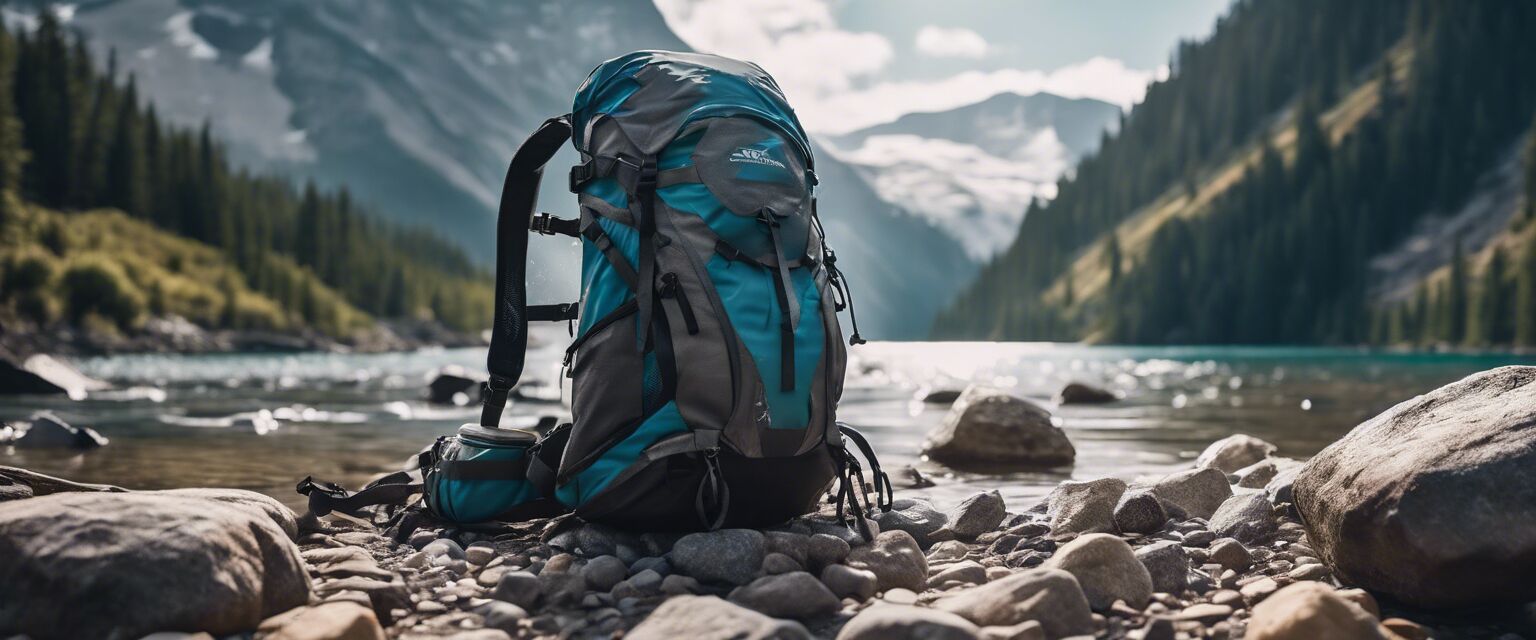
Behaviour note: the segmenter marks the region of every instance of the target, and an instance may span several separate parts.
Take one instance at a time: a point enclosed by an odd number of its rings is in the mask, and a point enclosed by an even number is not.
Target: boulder
[[[257,630],[262,637],[274,640],[383,640],[387,637],[372,609],[355,602],[345,601],[329,601],[313,606],[295,608],[262,621]]]
[[[1112,392],[1089,384],[1077,382],[1070,382],[1061,389],[1055,398],[1060,405],[1087,404],[1099,404],[1112,402],[1117,400],[1117,396]]]
[[[1044,626],[1048,636],[1054,638],[1094,633],[1094,626],[1089,605],[1075,577],[1068,572],[1049,569],[1036,569],[1018,573],[980,586],[968,588],[935,601],[932,608],[955,614],[979,626],[1011,626],[1033,619]]]
[[[926,404],[951,405],[960,397],[962,391],[957,389],[935,389],[919,393],[922,402]]]
[[[1113,516],[1115,528],[1124,533],[1151,533],[1162,530],[1169,518],[1161,502],[1149,489],[1139,489],[1132,491],[1126,491],[1114,507]]]
[[[851,619],[838,633],[835,640],[976,640],[980,631],[974,624],[959,616],[948,612],[912,606],[883,604],[867,608]]]
[[[1234,434],[1210,444],[1196,459],[1196,468],[1214,468],[1226,473],[1233,473],[1263,460],[1278,449],[1275,446],[1261,439],[1243,434]]]
[[[815,577],[803,571],[765,576],[734,590],[730,595],[731,601],[776,618],[807,620],[824,617],[836,612],[840,606],[840,600],[828,587]]]
[[[1236,486],[1243,488],[1249,488],[1262,489],[1277,474],[1278,470],[1276,463],[1272,460],[1266,459],[1243,468],[1233,473],[1237,478]]]
[[[1254,607],[1245,638],[1249,640],[1365,640],[1385,638],[1376,620],[1365,610],[1336,593],[1331,587],[1313,582],[1304,582],[1290,585],[1278,591]]]
[[[1233,538],[1247,544],[1256,544],[1266,542],[1273,538],[1278,529],[1279,522],[1272,504],[1264,493],[1256,492],[1233,496],[1225,501],[1209,519],[1209,529],[1219,536]]]
[[[756,530],[742,529],[727,529],[710,532],[694,533],[683,537],[676,542],[670,554],[670,562],[677,571],[707,583],[720,583],[738,585],[749,583],[757,576],[766,552],[764,535]]]
[[[431,380],[428,384],[427,400],[435,404],[457,404],[456,395],[463,394],[465,400],[476,400],[479,396],[479,386],[482,381],[481,377],[457,365],[450,365],[442,368],[433,375]]]
[[[1224,471],[1213,468],[1199,468],[1174,473],[1164,477],[1155,482],[1151,490],[1163,504],[1170,517],[1181,519],[1192,518],[1208,518],[1233,494]]]
[[[1060,483],[1045,499],[1046,513],[1053,534],[1074,533],[1111,532],[1116,530],[1114,513],[1116,506],[1127,487],[1125,482],[1112,477],[1088,481],[1068,481]]]
[[[927,548],[937,541],[932,538],[935,533],[949,524],[948,516],[938,510],[928,500],[905,498],[896,498],[892,503],[890,511],[877,513],[875,520],[879,525],[881,531],[904,531],[910,534],[922,548]]]
[[[949,527],[957,537],[968,540],[973,539],[982,534],[996,529],[1007,515],[1005,503],[999,492],[995,491],[976,493],[960,503],[948,516]],[[888,528],[882,525],[882,529]]]
[[[126,492],[127,489],[110,485],[80,483],[29,471],[18,467],[0,466],[0,486],[24,487],[28,497],[64,492],[110,492],[119,493]],[[272,504],[278,503],[267,499]],[[287,514],[292,517],[291,511]]]
[[[1536,367],[1503,367],[1479,373],[1398,405],[1364,423],[1311,459],[1295,480],[1294,497],[1313,547],[1341,580],[1424,607],[1455,607],[1505,602],[1525,602],[1536,598],[1536,583],[1529,578],[1536,569]]]
[[[826,565],[820,575],[821,582],[838,598],[852,598],[861,602],[872,598],[878,589],[878,580],[874,573],[839,564]]]
[[[301,559],[282,522],[275,521],[267,511],[248,504],[271,500],[253,493],[249,501],[211,499],[171,492],[90,493],[55,494],[0,504],[0,584],[0,635],[26,634],[38,637],[137,637],[162,629],[196,629],[222,636],[255,629],[265,618],[308,602],[311,584]]]
[[[1134,554],[1137,560],[1145,567],[1152,582],[1153,591],[1177,595],[1182,593],[1188,585],[1188,577],[1190,569],[1190,560],[1184,549],[1179,543],[1171,541],[1162,541],[1145,546],[1135,550]]]
[[[109,384],[86,376],[67,364],[45,354],[36,354],[20,361],[7,351],[0,347],[0,395],[29,394],[66,395],[72,399],[83,399],[89,392],[111,388]]]
[[[1228,538],[1215,541],[1210,546],[1207,554],[1209,562],[1220,565],[1224,568],[1239,572],[1246,570],[1252,563],[1253,559],[1249,550],[1238,540]]]
[[[802,625],[791,621],[779,620],[713,596],[682,595],[668,599],[640,623],[623,636],[628,640],[677,640],[681,638],[696,640],[724,639],[743,640],[808,640],[813,637]]]
[[[1264,492],[1271,502],[1276,505],[1294,503],[1294,495],[1293,491],[1296,478],[1304,467],[1300,464],[1278,470],[1275,477],[1264,486]]]
[[[991,468],[1032,468],[1070,465],[1075,460],[1075,450],[1062,429],[1052,423],[1050,412],[1036,404],[992,387],[973,385],[963,392],[941,424],[929,434],[922,452],[934,460],[954,467]]]
[[[871,544],[853,549],[847,558],[846,564],[853,568],[869,571],[877,577],[879,591],[886,591],[897,588],[903,588],[915,591],[922,591],[926,584],[928,569],[926,558],[911,535],[903,531],[886,531],[879,534]]]
[[[55,448],[88,450],[108,445],[108,439],[89,428],[72,426],[64,422],[51,412],[44,411],[33,414],[30,418],[30,425],[13,443],[20,448]]]
[[[1138,560],[1130,546],[1123,540],[1111,534],[1087,534],[1062,546],[1044,563],[1043,567],[1058,569],[1071,573],[1077,580],[1091,608],[1097,611],[1107,611],[1116,600],[1122,600],[1134,608],[1140,609],[1146,605],[1153,591],[1152,579],[1146,567]]]

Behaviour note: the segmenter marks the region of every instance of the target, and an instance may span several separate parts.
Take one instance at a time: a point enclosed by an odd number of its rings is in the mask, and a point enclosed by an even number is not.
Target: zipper
[[[659,294],[664,298],[675,298],[684,320],[689,335],[697,335],[700,329],[696,317],[687,297],[686,290],[682,287],[676,274],[669,272],[662,275],[662,287]]]
[[[594,323],[586,332],[571,343],[566,350],[562,362],[562,367],[566,369],[566,377],[570,377],[574,373],[571,366],[576,351],[590,338],[614,323],[636,312],[638,307],[637,299],[631,298],[608,314]]]

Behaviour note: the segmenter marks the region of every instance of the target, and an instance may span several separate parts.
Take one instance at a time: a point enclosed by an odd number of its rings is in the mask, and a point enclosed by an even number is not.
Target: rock
[[[1153,592],[1180,594],[1187,588],[1190,561],[1183,547],[1178,542],[1162,541],[1135,550],[1134,555],[1146,569],[1152,582]]]
[[[733,604],[712,596],[684,596],[670,598],[624,636],[626,640],[678,640],[682,638],[693,640],[807,640],[813,637],[804,627],[794,622],[775,619],[744,607]]]
[[[1173,622],[1165,618],[1151,618],[1146,625],[1141,628],[1139,637],[1135,635],[1129,636],[1138,640],[1176,640],[1177,636],[1175,626]]]
[[[938,531],[946,526],[949,521],[947,515],[939,511],[928,501],[919,499],[899,498],[892,502],[892,511],[877,513],[875,520],[879,525],[881,531],[904,531],[910,534],[922,548],[927,548],[937,541],[931,537]]]
[[[1197,468],[1214,468],[1226,473],[1232,473],[1263,460],[1278,449],[1275,446],[1263,440],[1243,434],[1235,434],[1212,443],[1198,456],[1195,463]]]
[[[959,539],[973,539],[982,534],[997,529],[1006,516],[1006,507],[1000,492],[994,491],[977,493],[963,501],[948,515],[949,527]]]
[[[950,565],[929,578],[927,584],[929,589],[937,588],[952,581],[956,581],[969,584],[978,584],[987,582],[986,567],[974,561],[964,561]]]
[[[1219,536],[1233,538],[1248,544],[1257,544],[1266,542],[1273,538],[1278,529],[1279,522],[1272,505],[1264,493],[1250,493],[1234,496],[1223,503],[1221,507],[1210,517],[1210,530]]]
[[[4,349],[0,347],[0,395],[23,394],[60,394],[76,400],[85,398],[89,392],[111,388],[107,383],[90,378],[72,367],[45,354],[35,354],[17,364],[17,359]]]
[[[882,594],[882,602],[903,605],[907,605],[916,604],[918,597],[917,593],[911,590],[903,588],[896,588],[888,591]]]
[[[861,602],[865,601],[873,597],[877,590],[878,580],[874,573],[866,570],[856,569],[845,565],[833,564],[825,566],[820,575],[820,579],[833,594],[839,598],[853,598]]]
[[[617,556],[603,555],[589,560],[582,571],[586,584],[594,591],[608,591],[628,576],[628,568]]]
[[[1360,607],[1337,595],[1332,588],[1313,582],[1304,582],[1285,587],[1253,608],[1245,640],[1350,640],[1384,638],[1375,619]]]
[[[1097,611],[1107,611],[1115,600],[1122,600],[1131,606],[1139,609],[1145,606],[1153,591],[1151,576],[1125,541],[1113,535],[1105,534],[1086,534],[1060,547],[1043,566],[1066,571],[1072,574],[1081,586],[1091,608]]]
[[[295,514],[288,508],[273,498],[255,492],[237,489],[213,488],[185,488],[138,493],[212,501],[263,512],[293,540],[298,539],[298,524]]]
[[[1240,593],[1248,604],[1252,605],[1265,599],[1280,589],[1277,581],[1272,578],[1265,577],[1254,581],[1240,587]]]
[[[1062,405],[1085,404],[1099,404],[1112,402],[1117,400],[1117,396],[1112,392],[1101,388],[1078,382],[1070,382],[1059,391],[1056,397],[1057,402]]]
[[[481,381],[478,376],[457,365],[448,365],[439,370],[428,384],[427,401],[436,404],[464,404],[479,397],[479,386]]]
[[[267,511],[232,500],[222,501],[170,493],[92,493],[59,493],[0,504],[0,586],[0,634],[26,634],[41,637],[137,637],[162,629],[201,629],[221,636],[253,629],[266,618],[309,601],[311,584],[299,554],[284,528]],[[250,502],[271,500],[255,493]]]
[[[803,567],[808,561],[808,552],[809,536],[800,533],[781,531],[769,531],[764,533],[765,539],[765,551],[769,554],[777,553],[788,557],[797,565]]]
[[[323,598],[329,598],[345,592],[355,592],[364,594],[372,606],[375,613],[383,624],[389,624],[391,613],[394,609],[408,608],[412,605],[409,592],[405,584],[398,580],[386,582],[362,577],[350,577],[319,584],[314,590]]]
[[[1184,537],[1182,541],[1183,546],[1190,547],[1201,548],[1206,547],[1215,541],[1218,537],[1216,533],[1208,530],[1201,529],[1187,533]]]
[[[928,569],[926,558],[911,535],[903,531],[885,531],[878,535],[871,544],[852,550],[847,559],[847,565],[853,568],[869,571],[877,577],[878,591],[885,591],[896,588],[904,588],[916,591],[922,591],[926,583]]]
[[[1209,623],[1225,619],[1232,615],[1234,610],[1231,606],[1209,603],[1198,603],[1190,606],[1169,617],[1176,621],[1197,621]]]
[[[465,549],[465,558],[469,564],[476,566],[484,566],[497,556],[495,548],[487,543],[477,543],[471,545]]]
[[[1089,605],[1077,581],[1069,572],[1050,569],[1036,569],[1022,572],[941,598],[932,604],[935,609],[952,613],[980,626],[1009,626],[1032,620],[1040,622],[1049,637],[1055,638],[1093,633],[1094,626]]]
[[[1423,607],[1437,608],[1529,601],[1536,597],[1536,521],[1536,428],[1536,367],[1503,367],[1479,373],[1393,407],[1361,425],[1310,460],[1295,480],[1294,497],[1313,547],[1341,580]]]
[[[936,544],[930,548],[927,557],[929,564],[957,561],[964,558],[969,552],[969,547],[964,543],[957,541],[944,541]]]
[[[1321,564],[1304,564],[1295,567],[1285,575],[1293,581],[1300,581],[1323,580],[1331,574],[1327,567]]]
[[[926,404],[952,405],[960,396],[963,391],[956,389],[939,389],[929,391],[922,395],[921,401]]]
[[[662,582],[660,588],[663,593],[672,596],[692,594],[698,593],[701,589],[701,586],[697,580],[691,577],[678,574],[673,574],[665,577]]]
[[[1429,640],[1432,636],[1431,631],[1422,625],[1403,618],[1389,618],[1381,621],[1381,626],[1403,640]]]
[[[959,616],[948,612],[912,606],[896,605],[880,605],[865,609],[849,621],[836,636],[836,640],[974,640],[979,637],[979,630],[974,624]]]
[[[490,597],[513,604],[525,609],[530,609],[537,603],[542,591],[538,576],[525,571],[511,571],[502,575]]]
[[[805,569],[792,558],[782,553],[773,552],[769,553],[765,556],[762,569],[765,574],[774,575],[802,571]]]
[[[759,573],[765,553],[765,539],[759,531],[745,529],[727,529],[718,531],[688,534],[676,542],[669,557],[674,568],[703,582],[741,585],[752,581]]]
[[[14,441],[14,445],[20,448],[55,448],[89,450],[107,445],[110,441],[92,429],[68,425],[51,412],[43,411],[32,414],[30,418],[30,426]]]
[[[1168,516],[1161,503],[1150,490],[1139,489],[1124,493],[1114,508],[1113,517],[1115,527],[1122,533],[1151,533],[1161,530],[1168,521]]]
[[[936,461],[955,467],[1047,467],[1071,464],[1075,458],[1075,450],[1064,432],[1052,422],[1050,413],[1040,406],[992,387],[973,385],[961,394],[942,423],[929,435],[923,447],[923,453]]]
[[[482,616],[486,627],[497,629],[510,633],[517,633],[520,621],[528,617],[528,613],[523,608],[510,603],[497,600],[491,600],[474,609],[474,611]]]
[[[982,629],[981,636],[982,640],[1047,640],[1044,628],[1039,622],[1033,620],[1007,627],[987,627]]]
[[[814,576],[802,571],[765,576],[733,591],[730,596],[731,601],[776,618],[807,620],[828,616],[840,609],[840,599]]]
[[[1293,489],[1295,481],[1304,466],[1299,464],[1278,470],[1275,477],[1264,486],[1264,492],[1273,504],[1277,505],[1281,504],[1294,503]]]
[[[1150,489],[1163,504],[1170,517],[1182,519],[1187,518],[1209,518],[1226,499],[1232,496],[1232,490],[1223,471],[1212,468],[1199,468],[1171,474],[1159,480]]]
[[[1239,540],[1227,538],[1215,541],[1210,546],[1208,553],[1209,561],[1221,565],[1225,568],[1241,572],[1248,568],[1252,563],[1252,556],[1247,548]]]
[[[818,569],[842,562],[848,555],[852,549],[849,543],[832,535],[818,533],[810,536],[807,542],[807,561],[810,569]]]
[[[920,470],[911,465],[908,465],[897,471],[895,478],[898,481],[901,488],[918,489],[933,487],[935,483],[924,475]]]
[[[297,607],[262,621],[257,630],[264,637],[276,640],[383,640],[387,637],[374,613],[370,608],[353,602],[341,601],[331,601],[308,607]]]
[[[1115,508],[1127,487],[1123,481],[1112,477],[1088,481],[1068,481],[1059,483],[1046,498],[1046,514],[1053,534],[1074,533],[1113,532],[1116,526],[1114,516]]]

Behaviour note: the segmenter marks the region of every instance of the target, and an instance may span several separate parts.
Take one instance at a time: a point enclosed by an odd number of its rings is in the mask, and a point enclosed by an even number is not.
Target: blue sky
[[[809,129],[831,134],[894,119],[907,112],[941,110],[974,102],[1004,91],[1027,93],[1046,91],[1072,97],[1096,97],[1128,108],[1139,100],[1147,83],[1165,73],[1170,52],[1179,40],[1206,37],[1230,0],[654,0],[674,30],[694,48],[757,61],[778,79]]]

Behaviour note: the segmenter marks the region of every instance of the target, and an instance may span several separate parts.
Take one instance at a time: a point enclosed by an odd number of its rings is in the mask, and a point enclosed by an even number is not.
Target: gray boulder
[[[995,491],[976,493],[960,503],[948,516],[949,528],[961,539],[973,539],[982,534],[997,529],[1007,515],[1005,503],[999,492]]]
[[[730,595],[730,601],[774,617],[807,620],[824,617],[836,612],[840,606],[840,600],[828,587],[815,577],[802,571],[766,576],[734,590]]]
[[[1149,489],[1138,489],[1124,493],[1114,508],[1113,517],[1115,527],[1122,533],[1151,533],[1162,530],[1169,518],[1161,502]]]
[[[711,532],[695,533],[684,536],[675,543],[669,556],[671,565],[678,571],[707,583],[722,583],[740,585],[750,582],[757,576],[765,555],[765,542],[763,534],[755,530],[741,529],[727,529]]]
[[[792,621],[779,620],[713,596],[682,595],[667,600],[638,625],[625,634],[626,640],[674,640],[685,639],[698,640],[717,639],[748,640],[808,640],[813,637],[803,626]]]
[[[1076,382],[1070,382],[1059,391],[1056,397],[1057,402],[1062,405],[1085,404],[1100,404],[1116,401],[1117,397],[1113,392],[1084,383]]]
[[[932,604],[934,609],[955,614],[979,626],[1009,626],[1031,620],[1041,622],[1049,637],[1056,638],[1094,633],[1094,626],[1089,605],[1076,578],[1068,572],[1049,569],[1036,569],[1022,572],[941,598]]]
[[[1116,506],[1127,487],[1125,482],[1113,477],[1087,481],[1068,481],[1060,483],[1045,499],[1046,513],[1052,532],[1056,534],[1069,533],[1114,532],[1116,528],[1114,513]]]
[[[1199,468],[1174,473],[1164,477],[1155,482],[1151,490],[1163,504],[1170,517],[1181,519],[1190,518],[1208,518],[1233,494],[1224,471],[1214,468]]]
[[[926,583],[928,571],[926,558],[911,535],[903,531],[887,531],[879,534],[871,544],[851,550],[845,564],[853,568],[869,571],[877,577],[879,592],[897,588],[903,588],[918,592],[922,591]]]
[[[867,600],[875,595],[878,587],[878,579],[872,572],[853,568],[846,565],[834,564],[825,567],[820,574],[820,579],[833,594],[839,598],[853,598],[861,602]]]
[[[1264,492],[1271,502],[1276,505],[1295,502],[1293,492],[1295,481],[1304,466],[1300,464],[1278,470],[1275,477],[1264,486]]]
[[[979,637],[979,629],[966,619],[952,613],[913,606],[881,604],[867,608],[851,619],[838,633],[835,640],[974,640]]]
[[[30,416],[30,425],[14,442],[15,446],[22,448],[52,448],[89,450],[107,445],[109,441],[94,430],[84,427],[76,427],[66,423],[51,412],[41,411]]]
[[[1503,367],[1479,373],[1400,404],[1362,424],[1309,460],[1294,484],[1295,505],[1303,517],[1311,545],[1341,580],[1423,607],[1456,607],[1536,599],[1536,518],[1536,367]]]
[[[1244,434],[1234,434],[1210,444],[1196,459],[1196,468],[1214,468],[1226,473],[1232,473],[1261,461],[1277,450],[1275,446],[1263,440]]]
[[[1097,611],[1107,611],[1116,600],[1123,600],[1132,607],[1139,609],[1146,605],[1153,591],[1152,579],[1148,571],[1137,558],[1131,548],[1124,540],[1109,534],[1087,534],[1060,547],[1043,566],[1069,572],[1076,578],[1091,608]]]
[[[1180,595],[1187,587],[1190,568],[1190,559],[1181,544],[1171,541],[1162,541],[1136,549],[1134,553],[1136,558],[1146,569],[1152,581],[1152,591]]]
[[[246,500],[214,500],[195,496],[153,492],[105,493],[62,493],[0,504],[0,620],[0,636],[23,634],[39,637],[137,638],[161,629],[196,629],[222,636],[255,629],[261,620],[309,601],[311,584],[299,554],[283,524],[250,503],[268,502],[273,510],[284,507],[255,493]]]
[[[1233,538],[1247,544],[1257,544],[1266,542],[1273,538],[1278,529],[1279,522],[1272,505],[1267,496],[1261,492],[1236,495],[1225,501],[1209,519],[1209,529],[1219,536]]]
[[[1069,465],[1075,460],[1075,450],[1063,430],[1052,423],[1050,412],[1036,404],[992,387],[973,385],[963,392],[941,424],[930,433],[923,446],[923,453],[938,462],[960,468],[1034,468]]]
[[[67,364],[44,354],[36,354],[20,361],[7,350],[0,346],[0,395],[23,394],[51,394],[64,395],[77,400],[86,397],[89,392],[110,388],[109,384],[86,376]]]
[[[923,499],[899,498],[892,501],[892,511],[877,513],[875,520],[879,525],[881,531],[904,531],[910,534],[922,548],[927,548],[937,541],[932,539],[933,534],[950,523],[948,516],[935,508],[933,504]]]

